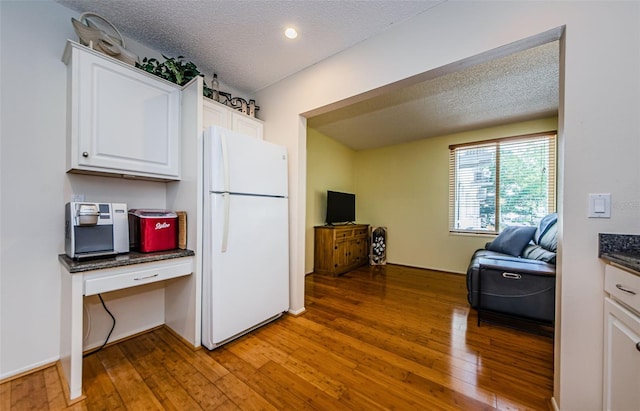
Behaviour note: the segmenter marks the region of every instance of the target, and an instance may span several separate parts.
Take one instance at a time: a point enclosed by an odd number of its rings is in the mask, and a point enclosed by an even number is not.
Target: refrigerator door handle
[[[221,246],[221,253],[225,253],[227,250],[229,231],[229,216],[230,200],[230,196],[228,192],[224,192],[223,195],[223,202],[224,200],[223,208],[224,216]]]
[[[221,133],[220,136],[221,147],[223,166],[224,189],[222,190],[225,192],[229,192],[230,189],[229,166],[228,150],[226,137],[224,133]],[[228,212],[226,215],[228,216]]]

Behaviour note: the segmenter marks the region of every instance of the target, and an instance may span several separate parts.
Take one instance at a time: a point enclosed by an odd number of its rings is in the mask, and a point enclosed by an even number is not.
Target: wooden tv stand
[[[336,276],[356,268],[367,263],[368,245],[368,225],[362,224],[346,224],[348,225],[326,226],[318,226],[314,227],[314,273],[327,274]]]

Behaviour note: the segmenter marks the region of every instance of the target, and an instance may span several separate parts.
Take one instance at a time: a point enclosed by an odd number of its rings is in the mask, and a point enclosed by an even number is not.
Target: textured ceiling
[[[393,25],[401,22],[440,4],[443,0],[429,1],[392,0],[388,1],[331,1],[321,0],[289,1],[221,0],[215,1],[179,0],[55,0],[60,4],[80,13],[88,11],[101,15],[115,25],[122,34],[166,55],[174,57],[181,55],[194,62],[209,80],[215,70],[222,83],[245,93],[251,94],[284,78],[383,31]],[[293,41],[284,38],[283,31],[288,26],[296,27],[299,37]]]
[[[432,79],[308,119],[307,125],[356,150],[368,149],[459,132],[557,115],[559,96],[559,44],[555,41]]]
[[[195,63],[208,81],[215,70],[222,84],[251,96],[255,92],[421,13],[426,12],[444,1],[376,0],[367,1],[345,0],[264,1],[246,0],[54,0],[64,6],[81,13],[87,11],[95,12],[111,21],[124,35],[168,56],[182,56]],[[356,150],[368,149],[451,133],[556,115],[558,104],[558,41],[477,65],[308,119],[310,126]],[[288,25],[296,27],[300,34],[294,42],[284,38],[283,31]]]

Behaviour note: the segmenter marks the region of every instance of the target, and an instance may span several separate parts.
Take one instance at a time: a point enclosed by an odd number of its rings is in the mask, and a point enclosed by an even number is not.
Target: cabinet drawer
[[[611,265],[606,265],[605,270],[605,291],[609,293],[612,297],[622,302],[640,313],[640,276]]]
[[[191,274],[193,270],[193,258],[174,260],[165,262],[151,263],[119,268],[111,270],[106,270],[85,276],[84,287],[84,295],[86,296],[126,288],[152,283]]]
[[[363,237],[368,237],[368,228],[366,227],[362,227],[364,228],[358,228],[354,230],[354,236],[362,238]]]
[[[355,230],[351,228],[349,229],[344,229],[340,228],[342,229],[336,229],[334,233],[336,241],[337,240],[348,239],[353,238]]]

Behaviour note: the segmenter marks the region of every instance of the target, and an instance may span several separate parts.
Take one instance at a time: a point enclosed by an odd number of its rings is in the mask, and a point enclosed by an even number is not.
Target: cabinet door
[[[230,129],[232,128],[231,113],[230,109],[218,103],[206,100],[203,100],[203,125],[204,129],[213,126],[219,126]]]
[[[336,240],[334,250],[334,273],[340,273],[342,272],[351,265],[351,259],[350,261],[351,251],[351,242],[348,240]]]
[[[605,298],[605,351],[604,366],[605,376],[604,409],[613,411],[640,410],[640,392],[638,383],[640,379],[640,318],[611,299]]]
[[[165,179],[180,179],[180,149],[180,90],[178,86],[146,74],[143,71],[101,55],[83,46],[72,47],[71,58],[67,63],[70,71],[70,138],[69,169],[103,173],[127,174]]]
[[[254,137],[259,139],[263,139],[263,124],[261,121],[241,113],[232,112],[232,121],[233,123],[232,130],[240,133],[246,135]]]
[[[358,266],[362,264],[366,259],[367,250],[368,250],[366,238],[355,238],[352,242],[352,254],[351,256],[352,260],[352,264]]]

